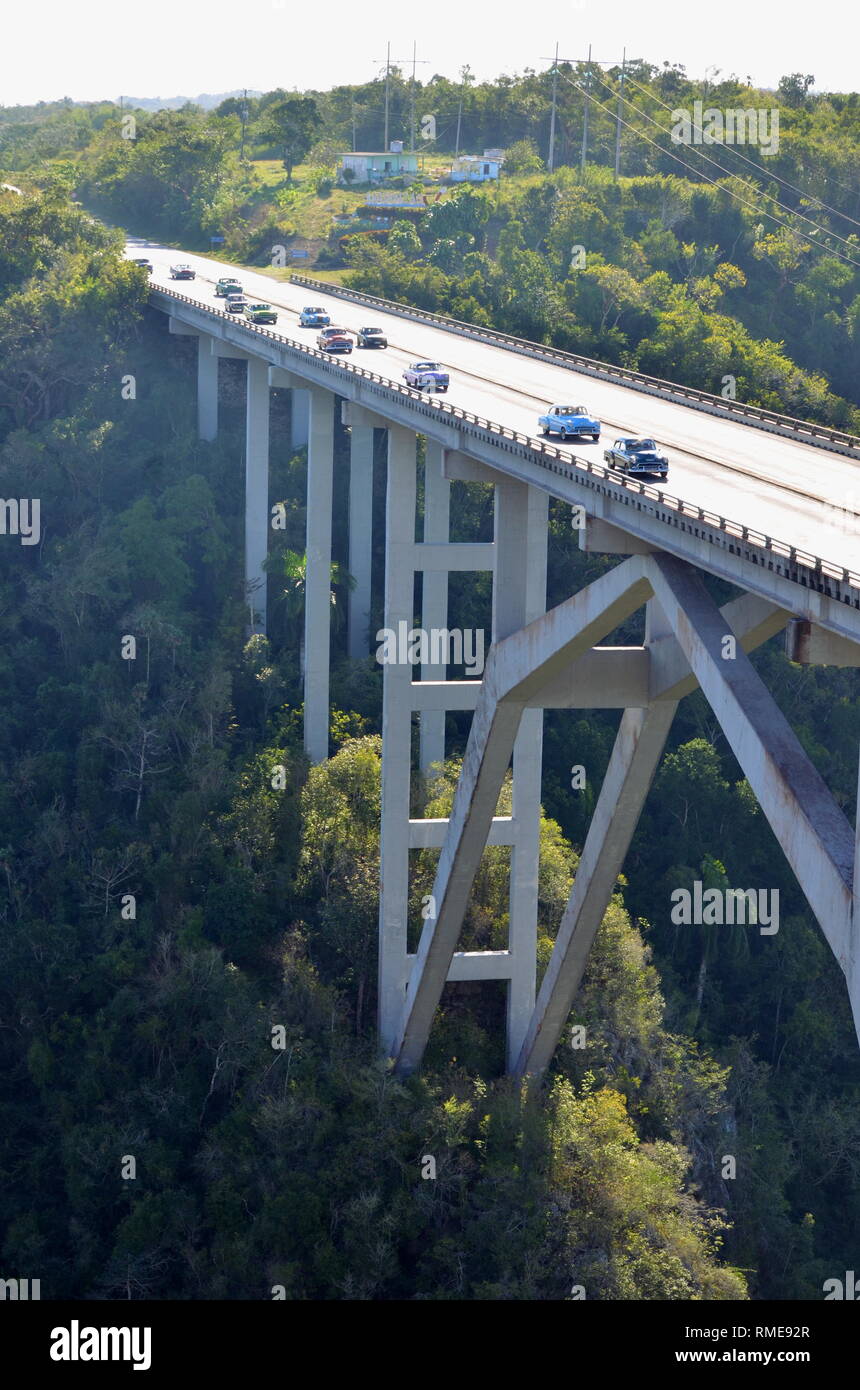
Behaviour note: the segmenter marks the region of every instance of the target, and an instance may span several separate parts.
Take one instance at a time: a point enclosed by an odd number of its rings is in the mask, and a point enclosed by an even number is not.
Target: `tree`
[[[815,80],[814,75],[797,72],[780,77],[778,85],[778,94],[781,100],[789,107],[798,108],[807,104],[807,95]]]
[[[290,182],[294,166],[302,161],[311,148],[316,131],[322,123],[316,102],[311,98],[292,98],[274,105],[267,111],[261,137],[275,142],[282,151],[282,161]]]
[[[540,172],[544,166],[539,154],[536,143],[532,138],[514,142],[505,151],[504,173],[517,175],[530,174]]]

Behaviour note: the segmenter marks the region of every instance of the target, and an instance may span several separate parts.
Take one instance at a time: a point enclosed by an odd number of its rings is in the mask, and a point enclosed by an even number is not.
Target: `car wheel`
[[[600,437],[600,433],[594,433],[592,437],[594,442],[599,442]]]

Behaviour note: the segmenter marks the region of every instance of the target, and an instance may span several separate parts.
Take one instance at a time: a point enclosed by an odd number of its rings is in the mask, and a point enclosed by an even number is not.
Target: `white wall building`
[[[464,155],[456,157],[452,163],[450,178],[452,182],[483,182],[499,178],[503,157],[496,151],[486,153],[482,156]]]

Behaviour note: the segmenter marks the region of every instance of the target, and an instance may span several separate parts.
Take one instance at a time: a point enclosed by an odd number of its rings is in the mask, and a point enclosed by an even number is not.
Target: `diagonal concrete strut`
[[[575,997],[593,941],[605,913],[633,836],[678,704],[667,699],[645,708],[624,711],[589,829],[575,879],[514,1074],[520,1076],[541,1071],[551,1059]]]
[[[725,624],[696,571],[673,557],[662,555],[651,558],[653,588],[683,651],[767,819],[846,978],[855,1025],[860,1040],[860,955],[854,923],[854,882],[855,832],[740,646],[732,655],[725,655]]]
[[[679,699],[699,686],[676,636],[666,633],[647,645],[650,662],[650,707],[626,709],[621,721],[610,761],[591,822],[577,872],[526,1037],[513,1073],[520,1076],[538,1073],[550,1062],[581,981],[591,946],[610,900],[670,729]],[[722,633],[731,632],[744,650],[752,650],[784,627],[791,615],[749,593],[727,603],[719,612]]]

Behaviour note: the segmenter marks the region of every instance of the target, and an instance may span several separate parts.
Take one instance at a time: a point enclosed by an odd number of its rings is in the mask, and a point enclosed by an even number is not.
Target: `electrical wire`
[[[847,221],[860,228],[860,221],[826,204],[821,198],[807,192],[774,172],[765,171],[756,161],[746,156],[734,145],[726,145],[724,141],[716,141],[725,149],[730,151],[765,177],[778,182],[811,201],[819,204],[821,208]],[[675,109],[626,73],[624,79],[625,84],[629,83],[671,113]],[[702,127],[693,123],[693,129],[701,131]],[[640,114],[648,116],[646,112],[640,110]],[[620,92],[621,100],[626,100]],[[698,146],[695,153],[699,153]]]
[[[768,212],[743,198],[733,189],[690,165],[686,161],[660,145],[597,99],[579,83],[560,73],[570,84],[582,92],[598,107],[650,145],[679,164],[696,178],[720,188],[758,216],[767,218],[775,223],[783,230],[803,239],[812,247],[837,258],[860,269],[860,261],[845,255],[837,248],[827,247],[816,241],[805,232],[789,225],[773,214]],[[824,236],[835,235],[813,223]],[[729,171],[721,170],[729,179],[738,177]]]

